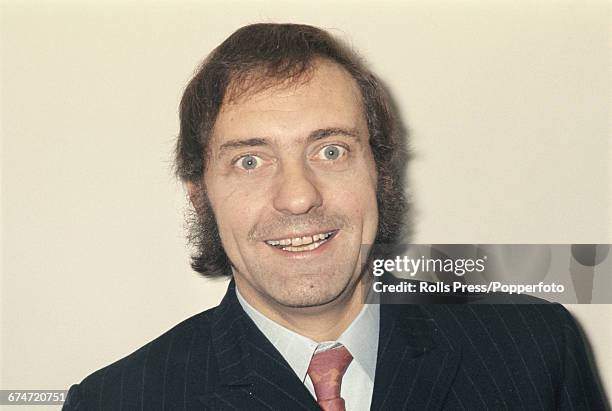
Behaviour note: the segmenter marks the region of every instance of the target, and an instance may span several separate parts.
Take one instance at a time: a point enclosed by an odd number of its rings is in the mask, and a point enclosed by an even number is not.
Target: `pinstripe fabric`
[[[589,365],[581,336],[572,318],[562,306],[555,304],[514,304],[496,305],[474,304],[438,305],[381,305],[381,328],[375,383],[371,410],[469,410],[480,409],[503,410],[607,410],[595,377]],[[232,282],[221,305],[186,320],[130,355],[94,373],[70,388],[64,410],[319,410],[316,402],[282,357],[245,314],[237,301]]]

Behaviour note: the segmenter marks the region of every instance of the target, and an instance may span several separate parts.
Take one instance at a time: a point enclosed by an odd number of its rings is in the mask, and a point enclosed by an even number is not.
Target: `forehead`
[[[352,76],[338,64],[319,59],[313,66],[312,70],[307,73],[305,77],[292,82],[270,87],[254,93],[247,92],[235,99],[223,103],[213,129],[211,149],[229,139],[263,137],[289,142],[295,138],[302,137],[317,129],[335,127],[356,129],[367,134],[367,128],[360,90]]]

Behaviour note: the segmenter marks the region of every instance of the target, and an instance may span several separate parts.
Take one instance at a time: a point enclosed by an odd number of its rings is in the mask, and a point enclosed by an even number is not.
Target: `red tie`
[[[345,411],[345,406],[344,399],[340,397],[342,378],[345,372],[353,358],[349,351],[343,346],[317,353],[312,358],[307,372],[312,380],[318,403],[324,411]]]

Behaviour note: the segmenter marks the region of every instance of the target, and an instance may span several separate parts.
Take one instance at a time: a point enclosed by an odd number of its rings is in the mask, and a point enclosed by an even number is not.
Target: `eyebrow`
[[[251,139],[237,140],[231,140],[227,142],[222,144],[219,149],[220,156],[224,152],[233,149],[247,147],[259,146],[263,146],[268,144],[268,140],[264,138],[249,138]]]
[[[316,130],[310,133],[307,139],[308,142],[313,142],[327,137],[339,135],[349,137],[359,141],[359,133],[356,129],[336,128],[325,128]]]
[[[356,129],[350,128],[332,127],[330,128],[318,129],[311,132],[305,140],[309,143],[316,141],[332,136],[338,136],[338,135],[352,138],[359,142],[359,133]],[[249,138],[247,139],[237,139],[228,141],[222,144],[219,148],[219,157],[225,152],[234,149],[248,147],[265,146],[270,144],[270,138]]]

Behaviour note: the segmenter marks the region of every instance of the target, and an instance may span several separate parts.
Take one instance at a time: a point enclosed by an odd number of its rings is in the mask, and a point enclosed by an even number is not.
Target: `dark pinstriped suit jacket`
[[[571,316],[562,306],[555,304],[477,305],[382,305],[379,350],[371,410],[481,410],[525,409],[532,410],[605,410],[606,406],[587,358],[581,337]],[[71,386],[64,410],[319,410],[316,402],[279,353],[256,327],[238,304],[232,281],[220,306],[189,318],[130,355],[90,375],[79,384]]]

